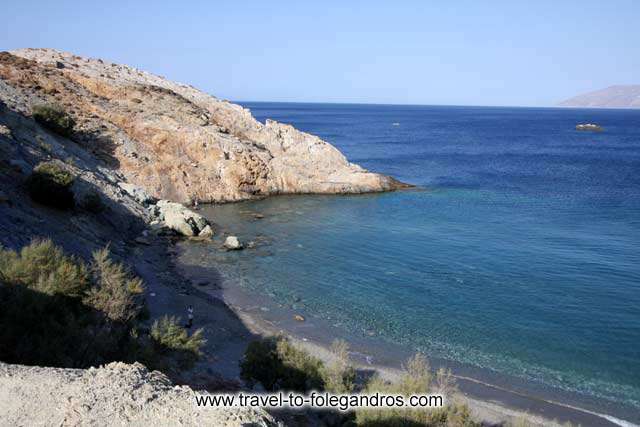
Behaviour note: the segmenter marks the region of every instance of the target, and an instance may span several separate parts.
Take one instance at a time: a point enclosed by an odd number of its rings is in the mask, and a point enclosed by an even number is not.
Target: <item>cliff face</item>
[[[89,59],[49,49],[25,49],[0,53],[0,99],[10,109],[30,117],[34,105],[46,103],[61,105],[76,121],[76,131],[71,138],[125,176],[127,181],[143,187],[153,196],[183,202],[235,201],[281,193],[355,193],[393,190],[403,185],[392,178],[369,172],[350,162],[335,148],[317,137],[299,131],[291,126],[270,121],[264,125],[255,120],[246,108],[216,98],[187,85],[172,82],[127,66],[108,63],[98,59]]]
[[[640,85],[618,85],[580,95],[564,101],[558,104],[559,106],[576,107],[628,108],[640,108]]]

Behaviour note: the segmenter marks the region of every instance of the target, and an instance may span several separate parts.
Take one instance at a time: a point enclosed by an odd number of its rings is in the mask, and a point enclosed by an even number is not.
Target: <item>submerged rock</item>
[[[295,314],[294,316],[294,320],[301,322],[304,322],[306,320],[303,316],[299,314]]]

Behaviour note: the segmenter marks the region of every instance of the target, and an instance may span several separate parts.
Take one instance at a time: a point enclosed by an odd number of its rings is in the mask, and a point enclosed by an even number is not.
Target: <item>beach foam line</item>
[[[471,382],[516,395],[527,398],[541,401],[550,404],[566,408],[587,414],[599,417],[622,427],[640,427],[640,425],[618,418],[586,409],[563,403],[551,400],[529,395],[481,381],[470,377],[452,374],[455,378]]]

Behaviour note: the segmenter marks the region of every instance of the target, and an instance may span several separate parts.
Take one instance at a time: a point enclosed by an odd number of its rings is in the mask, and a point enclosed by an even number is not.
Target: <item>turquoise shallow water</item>
[[[350,159],[372,170],[390,174],[424,189],[375,195],[278,197],[257,202],[211,207],[207,211],[217,223],[245,241],[256,240],[257,248],[239,253],[222,254],[199,246],[191,255],[216,264],[227,279],[292,306],[302,313],[318,316],[349,333],[368,335],[440,358],[509,375],[589,398],[600,397],[640,412],[640,111],[282,104],[246,104],[259,119],[271,118],[292,124],[336,144]],[[573,127],[579,122],[596,122],[606,127],[603,133],[579,133]],[[265,214],[265,219],[251,221],[251,211]]]

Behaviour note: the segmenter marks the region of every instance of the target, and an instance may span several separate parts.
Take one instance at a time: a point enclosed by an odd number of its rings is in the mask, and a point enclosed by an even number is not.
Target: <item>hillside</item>
[[[270,121],[263,125],[253,118],[248,110],[238,105],[215,98],[188,85],[173,82],[134,68],[47,49],[22,49],[9,53],[0,53],[0,99],[9,109],[29,117],[35,105],[52,104],[61,106],[78,123],[72,140],[90,150],[112,169],[121,172],[128,182],[141,186],[154,196],[184,203],[197,202],[237,201],[283,193],[354,193],[384,191],[396,189],[401,185],[392,178],[369,172],[347,160],[336,148],[319,138],[299,131],[288,125]]]
[[[580,95],[566,100],[559,103],[558,106],[573,107],[630,108],[640,108],[640,85],[618,85]]]

